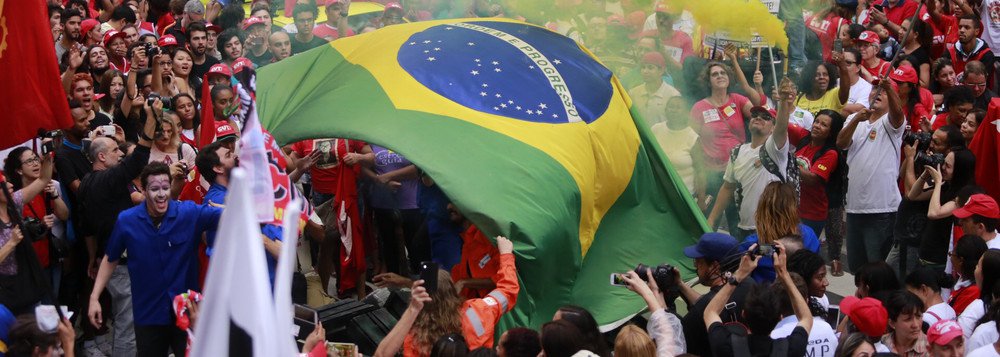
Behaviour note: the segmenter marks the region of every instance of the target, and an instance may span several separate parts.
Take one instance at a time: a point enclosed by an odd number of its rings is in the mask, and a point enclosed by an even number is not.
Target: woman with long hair
[[[948,298],[948,304],[955,310],[956,314],[962,314],[969,305],[980,296],[980,288],[977,284],[975,272],[982,255],[988,250],[988,246],[979,236],[973,235],[963,235],[956,243],[954,248],[950,253],[950,260],[957,276],[956,283],[951,289],[950,295]]]
[[[465,337],[469,348],[473,349],[484,346],[492,348],[495,326],[502,314],[510,310],[515,305],[519,288],[513,253],[513,243],[507,238],[500,236],[497,240],[497,247],[500,253],[500,266],[498,270],[497,287],[484,298],[462,301],[448,272],[442,270],[438,271],[436,291],[429,293],[424,286],[425,282],[421,280],[414,282],[409,306],[394,327],[378,346],[374,356],[395,356],[402,348],[404,356],[429,356],[432,347],[441,337],[451,333],[460,333]]]
[[[616,335],[614,350],[614,356],[619,357],[653,357],[657,356],[656,350],[656,346],[648,334],[642,329],[632,324],[628,324]]]
[[[846,335],[838,345],[834,355],[836,357],[867,357],[874,356],[876,352],[874,345],[868,341],[867,337],[862,333],[857,332]]]
[[[929,201],[927,216],[928,220],[920,240],[918,251],[920,259],[924,265],[938,265],[942,270],[947,262],[947,255],[953,224],[952,212],[959,207],[956,199],[959,190],[970,184],[974,184],[975,158],[971,151],[962,148],[952,150],[944,156],[944,162],[937,167],[925,166],[923,173],[910,188],[906,197],[912,201]],[[953,126],[951,132],[957,132]]]
[[[99,81],[100,85],[96,93],[103,96],[98,101],[100,112],[108,116],[113,118],[117,117],[116,110],[120,110],[116,104],[121,98],[124,91],[126,79],[122,73],[116,70],[108,70],[101,75]]]
[[[723,183],[723,176],[732,149],[747,141],[746,124],[750,119],[750,110],[760,99],[752,100],[740,94],[730,92],[731,79],[734,75],[733,69],[725,63],[712,61],[707,64],[701,74],[700,81],[708,85],[709,96],[694,104],[691,110],[691,126],[699,135],[700,148],[692,150],[695,159],[703,169],[704,175],[695,178],[695,193],[699,207],[704,211],[712,206],[712,195],[716,195]],[[726,208],[726,217],[732,232],[735,232],[738,215],[735,205]]]
[[[586,350],[585,346],[588,344],[584,335],[570,322],[563,320],[554,320],[543,324],[540,333],[540,340],[543,351],[538,355],[541,357],[570,357],[582,350]]]
[[[164,118],[160,122],[160,126],[162,130],[154,140],[153,145],[150,151],[149,162],[162,162],[168,165],[178,162],[182,162],[186,164],[188,168],[193,168],[196,154],[197,154],[193,147],[181,141],[177,128],[179,120],[177,114],[171,111],[164,110]]]
[[[984,120],[987,113],[985,110],[979,109],[974,109],[967,114],[965,121],[961,124],[960,129],[961,134],[965,142],[965,147],[970,147],[973,138],[978,128]]]
[[[173,76],[171,82],[177,89],[178,93],[182,94],[186,93],[193,98],[197,98],[199,94],[198,90],[201,88],[202,79],[190,75],[194,65],[193,57],[190,51],[186,48],[178,47],[171,52],[171,72]]]
[[[611,351],[604,339],[600,331],[596,320],[590,312],[580,306],[572,305],[566,305],[559,308],[553,317],[553,320],[564,320],[569,322],[575,326],[585,338],[585,343],[584,348],[600,356],[604,357],[611,356]]]
[[[809,134],[804,140],[805,144],[795,153],[800,172],[800,218],[802,223],[810,227],[818,237],[829,221],[843,222],[843,202],[844,198],[843,175],[846,169],[841,168],[842,156],[836,145],[836,140],[845,122],[844,117],[837,111],[825,108],[817,114]],[[834,276],[842,275],[843,271],[840,260],[841,250],[843,244],[842,223],[834,223],[827,231],[828,256],[831,261]]]
[[[69,211],[67,205],[60,197],[61,188],[59,182],[55,180],[49,180],[44,187],[44,194],[38,194],[29,201],[25,201],[24,207],[21,212],[23,218],[32,218],[45,225],[47,229],[44,237],[32,242],[40,264],[52,284],[53,294],[57,297],[61,273],[60,265],[57,247],[52,246],[52,235],[62,239],[65,232],[61,223],[69,219]],[[42,174],[41,158],[31,149],[23,146],[12,149],[5,160],[3,171],[15,191],[25,188],[41,178]]]
[[[200,135],[200,114],[197,108],[197,104],[194,98],[190,94],[182,93],[172,97],[172,102],[179,121],[177,130],[179,134],[181,142],[182,142],[197,148]]]
[[[800,250],[788,257],[787,265],[788,270],[798,274],[805,280],[810,306],[817,304],[822,307],[823,311],[829,308],[830,303],[826,293],[829,283],[825,261],[819,254],[811,252],[807,250]]]
[[[933,95],[925,88],[919,86],[919,78],[916,71],[913,66],[915,60],[908,56],[902,59],[899,66],[889,74],[889,79],[895,81],[898,86],[898,92],[904,115],[908,122],[911,128],[920,128],[921,119],[929,119],[933,117],[934,109]]]
[[[931,84],[931,60],[930,53],[933,37],[933,31],[930,25],[923,21],[917,20],[912,26],[908,37],[903,41],[900,57],[909,57],[911,60],[911,64],[918,74],[919,82],[920,86],[926,88]],[[909,20],[903,20],[903,27],[907,28]]]
[[[928,89],[932,92],[934,100],[935,106],[940,106],[943,104],[945,92],[958,84],[958,79],[951,61],[947,58],[940,58],[933,63],[931,75],[932,80]]]
[[[15,314],[29,312],[40,300],[44,291],[20,291],[17,281],[19,274],[30,274],[25,266],[23,270],[19,265],[26,257],[22,254],[34,254],[31,249],[18,248],[25,238],[29,238],[29,242],[23,242],[30,244],[33,237],[27,237],[24,230],[23,222],[16,222],[11,213],[17,214],[23,211],[25,204],[30,202],[43,192],[51,180],[53,172],[53,160],[51,153],[42,156],[37,179],[17,190],[14,189],[13,180],[21,181],[21,177],[2,177],[1,187],[4,192],[0,193],[0,304],[4,305]]]
[[[801,222],[799,216],[798,194],[792,185],[776,181],[768,184],[762,192],[755,215],[756,221],[756,232],[746,237],[740,245],[741,249],[746,252],[753,244],[766,245],[772,245],[779,241],[791,249],[790,254],[799,249],[806,249],[815,253],[819,251],[820,243],[816,235],[811,228]],[[772,257],[762,256],[751,276],[759,283],[769,283],[774,281],[775,275]]]
[[[959,316],[957,320],[962,327],[965,338],[968,339],[989,310],[994,302],[993,295],[994,289],[998,289],[1000,284],[1000,250],[996,249],[989,249],[984,252],[977,265],[974,272],[976,284],[979,288],[980,292],[979,298],[973,301],[966,308]]]

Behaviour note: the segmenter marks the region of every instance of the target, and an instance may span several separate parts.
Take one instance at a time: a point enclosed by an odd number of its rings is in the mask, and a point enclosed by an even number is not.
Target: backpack
[[[734,357],[749,357],[753,356],[750,349],[748,336],[750,330],[744,325],[735,321],[735,323],[727,323],[723,326],[728,330],[730,338],[730,344],[732,351]],[[771,352],[769,356],[776,357],[784,357],[788,355],[789,345],[787,338],[772,340]]]
[[[770,158],[766,151],[766,141],[758,150],[759,158],[763,167],[770,173],[778,177],[780,182],[794,185],[796,193],[796,198],[798,201],[800,190],[799,180],[800,176],[798,165],[796,164],[795,149],[790,143],[785,143],[789,146],[787,154],[788,157],[785,170],[781,170],[776,162]],[[736,206],[740,207],[743,197],[743,189],[741,184],[737,181],[736,185],[735,196]],[[731,152],[730,157],[730,161],[735,164],[737,158],[740,150],[747,142],[734,148]]]

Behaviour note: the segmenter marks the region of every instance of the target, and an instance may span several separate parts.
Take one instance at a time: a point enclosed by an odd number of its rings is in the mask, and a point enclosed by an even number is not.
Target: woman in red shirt
[[[953,267],[957,270],[958,276],[957,283],[953,288],[948,301],[949,305],[953,307],[957,315],[961,315],[968,305],[980,297],[980,290],[975,281],[975,270],[981,257],[987,249],[987,245],[980,237],[973,235],[966,235],[959,239],[949,257]]]
[[[811,227],[818,237],[823,230],[828,217],[828,211],[839,218],[844,206],[840,204],[831,205],[827,186],[840,183],[831,180],[839,179],[838,169],[839,155],[836,145],[836,140],[844,124],[845,119],[837,111],[825,109],[818,112],[809,134],[803,141],[804,145],[800,144],[801,148],[796,153],[797,162],[800,172],[800,219],[802,223]],[[840,263],[840,254],[844,235],[827,233],[828,255],[833,267],[833,272],[843,272]],[[842,194],[834,199],[842,201]],[[840,207],[831,210],[830,206]]]

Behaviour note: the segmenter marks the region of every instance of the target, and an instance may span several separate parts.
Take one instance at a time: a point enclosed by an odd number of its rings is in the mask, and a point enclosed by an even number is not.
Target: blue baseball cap
[[[723,261],[737,251],[739,243],[734,237],[724,233],[711,232],[703,234],[695,245],[685,247],[683,251],[686,256],[693,259],[705,258],[714,261]]]

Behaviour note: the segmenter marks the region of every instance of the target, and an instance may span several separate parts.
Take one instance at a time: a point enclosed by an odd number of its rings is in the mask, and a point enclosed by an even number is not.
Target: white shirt
[[[994,55],[998,53],[1000,44],[1000,0],[983,0],[980,8],[981,20],[983,26],[982,33],[980,37],[982,39],[988,44],[993,51]]]
[[[942,302],[932,306],[925,311],[922,316],[922,320],[928,324],[929,326],[940,320],[955,320],[957,316],[953,308],[947,302]]]
[[[759,147],[752,147],[750,143],[739,146],[739,152],[735,161],[729,161],[724,176],[725,181],[731,183],[739,183],[742,187],[742,200],[739,209],[740,221],[737,227],[747,230],[756,230],[755,215],[760,197],[765,187],[771,182],[780,181],[778,177],[768,171],[760,161]],[[789,145],[787,137],[781,149],[777,148],[773,136],[769,136],[764,144],[768,156],[777,164],[783,176],[788,162],[788,155]]]
[[[814,120],[814,115],[810,112],[799,107],[796,107],[794,111],[791,114],[789,118],[790,123],[797,125],[807,130],[811,130]]]
[[[859,78],[855,84],[851,85],[848,100],[846,104],[860,104],[868,108],[869,102],[870,93],[874,87],[871,84],[862,78]]]
[[[981,347],[972,351],[972,352],[966,355],[966,357],[1000,357],[995,348],[991,343],[990,345]]]
[[[812,327],[809,332],[807,350],[807,356],[815,357],[834,356],[838,343],[838,339],[831,325],[822,319],[818,318],[814,318]],[[798,321],[795,315],[791,315],[781,320],[772,331],[770,335],[771,339],[779,339],[789,336],[797,325]]]
[[[669,128],[666,123],[658,123],[651,126],[651,131],[659,144],[664,153],[670,161],[674,169],[681,178],[690,193],[694,193],[694,180],[695,174],[693,161],[693,157],[691,151],[700,136],[689,126],[679,130],[674,130]]]
[[[980,325],[976,328],[971,336],[967,341],[965,345],[967,351],[972,351],[977,349],[980,347],[988,345],[990,346],[1000,338],[995,321],[990,321]]]
[[[968,340],[971,336],[977,326],[976,324],[985,314],[985,307],[983,301],[980,299],[976,299],[971,303],[969,304],[959,317],[957,321],[962,328],[964,337]]]
[[[900,150],[905,125],[894,128],[887,113],[873,123],[869,121],[863,121],[858,124],[847,152],[847,162],[849,166],[846,212],[856,214],[888,213],[897,211],[901,198],[897,184],[900,162]],[[848,117],[848,122],[855,119],[856,113]]]
[[[999,235],[997,236],[996,236],[992,239],[986,242],[988,249],[1000,249],[1000,235]]]

